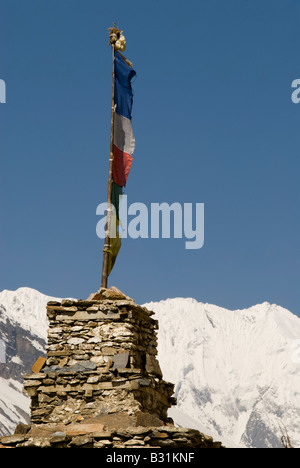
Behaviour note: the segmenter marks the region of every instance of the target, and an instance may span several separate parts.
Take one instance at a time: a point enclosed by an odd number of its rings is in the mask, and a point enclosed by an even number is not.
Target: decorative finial
[[[121,51],[124,52],[126,48],[126,41],[122,31],[118,29],[115,25],[114,21],[114,26],[110,28],[108,28],[110,32],[109,33],[109,40],[110,38],[109,44],[113,45],[116,49]]]

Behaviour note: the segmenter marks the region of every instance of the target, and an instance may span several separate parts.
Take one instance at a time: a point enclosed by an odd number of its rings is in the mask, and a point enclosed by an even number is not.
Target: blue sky
[[[183,239],[128,239],[124,241],[108,284],[117,286],[139,303],[179,296],[187,297],[233,309],[270,301],[300,314],[299,200],[299,130],[300,106],[291,102],[292,81],[300,77],[300,64],[297,49],[300,32],[300,6],[298,0],[203,0],[139,2],[135,0],[107,2],[96,0],[0,0],[0,78],[6,81],[8,102],[0,105],[0,290],[29,286],[53,296],[85,298],[100,287],[103,243],[96,235],[96,206],[106,200],[107,189],[111,87],[111,57],[107,29],[115,21],[124,32],[127,42],[126,56],[133,62],[137,75],[134,82],[133,129],[136,140],[134,159],[126,189],[129,202],[205,203],[205,244],[201,250],[185,250]]]

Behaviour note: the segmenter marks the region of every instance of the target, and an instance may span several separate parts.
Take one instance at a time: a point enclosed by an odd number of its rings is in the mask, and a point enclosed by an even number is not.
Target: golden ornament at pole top
[[[114,23],[114,27],[109,28],[109,37],[110,41],[109,44],[113,45],[116,49],[122,52],[124,52],[126,48],[126,41],[122,31],[117,28]]]

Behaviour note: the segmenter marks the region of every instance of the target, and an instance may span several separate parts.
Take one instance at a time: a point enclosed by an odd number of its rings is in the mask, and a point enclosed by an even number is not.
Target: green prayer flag
[[[121,227],[119,216],[119,201],[121,196],[123,192],[122,188],[113,181],[112,190],[112,203],[115,209],[115,214],[112,215],[110,219],[110,225],[109,229],[110,235],[110,247],[108,250],[109,255],[108,274],[109,275],[114,265],[121,246],[121,239],[119,231],[120,225]]]

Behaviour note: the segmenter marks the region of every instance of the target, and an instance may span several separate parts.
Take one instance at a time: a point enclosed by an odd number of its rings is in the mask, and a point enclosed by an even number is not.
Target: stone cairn
[[[173,395],[174,385],[163,380],[159,363],[157,359],[157,336],[158,322],[152,318],[154,313],[139,305],[115,288],[101,290],[90,296],[88,300],[75,300],[65,299],[60,302],[47,302],[47,314],[49,322],[47,353],[47,358],[39,358],[32,368],[33,373],[24,376],[24,390],[31,398],[31,425],[18,424],[14,435],[0,438],[0,447],[46,447],[63,448],[74,447],[97,448],[151,447],[190,448],[221,448],[222,444],[196,430],[176,427],[167,415],[168,409],[177,402]]]

